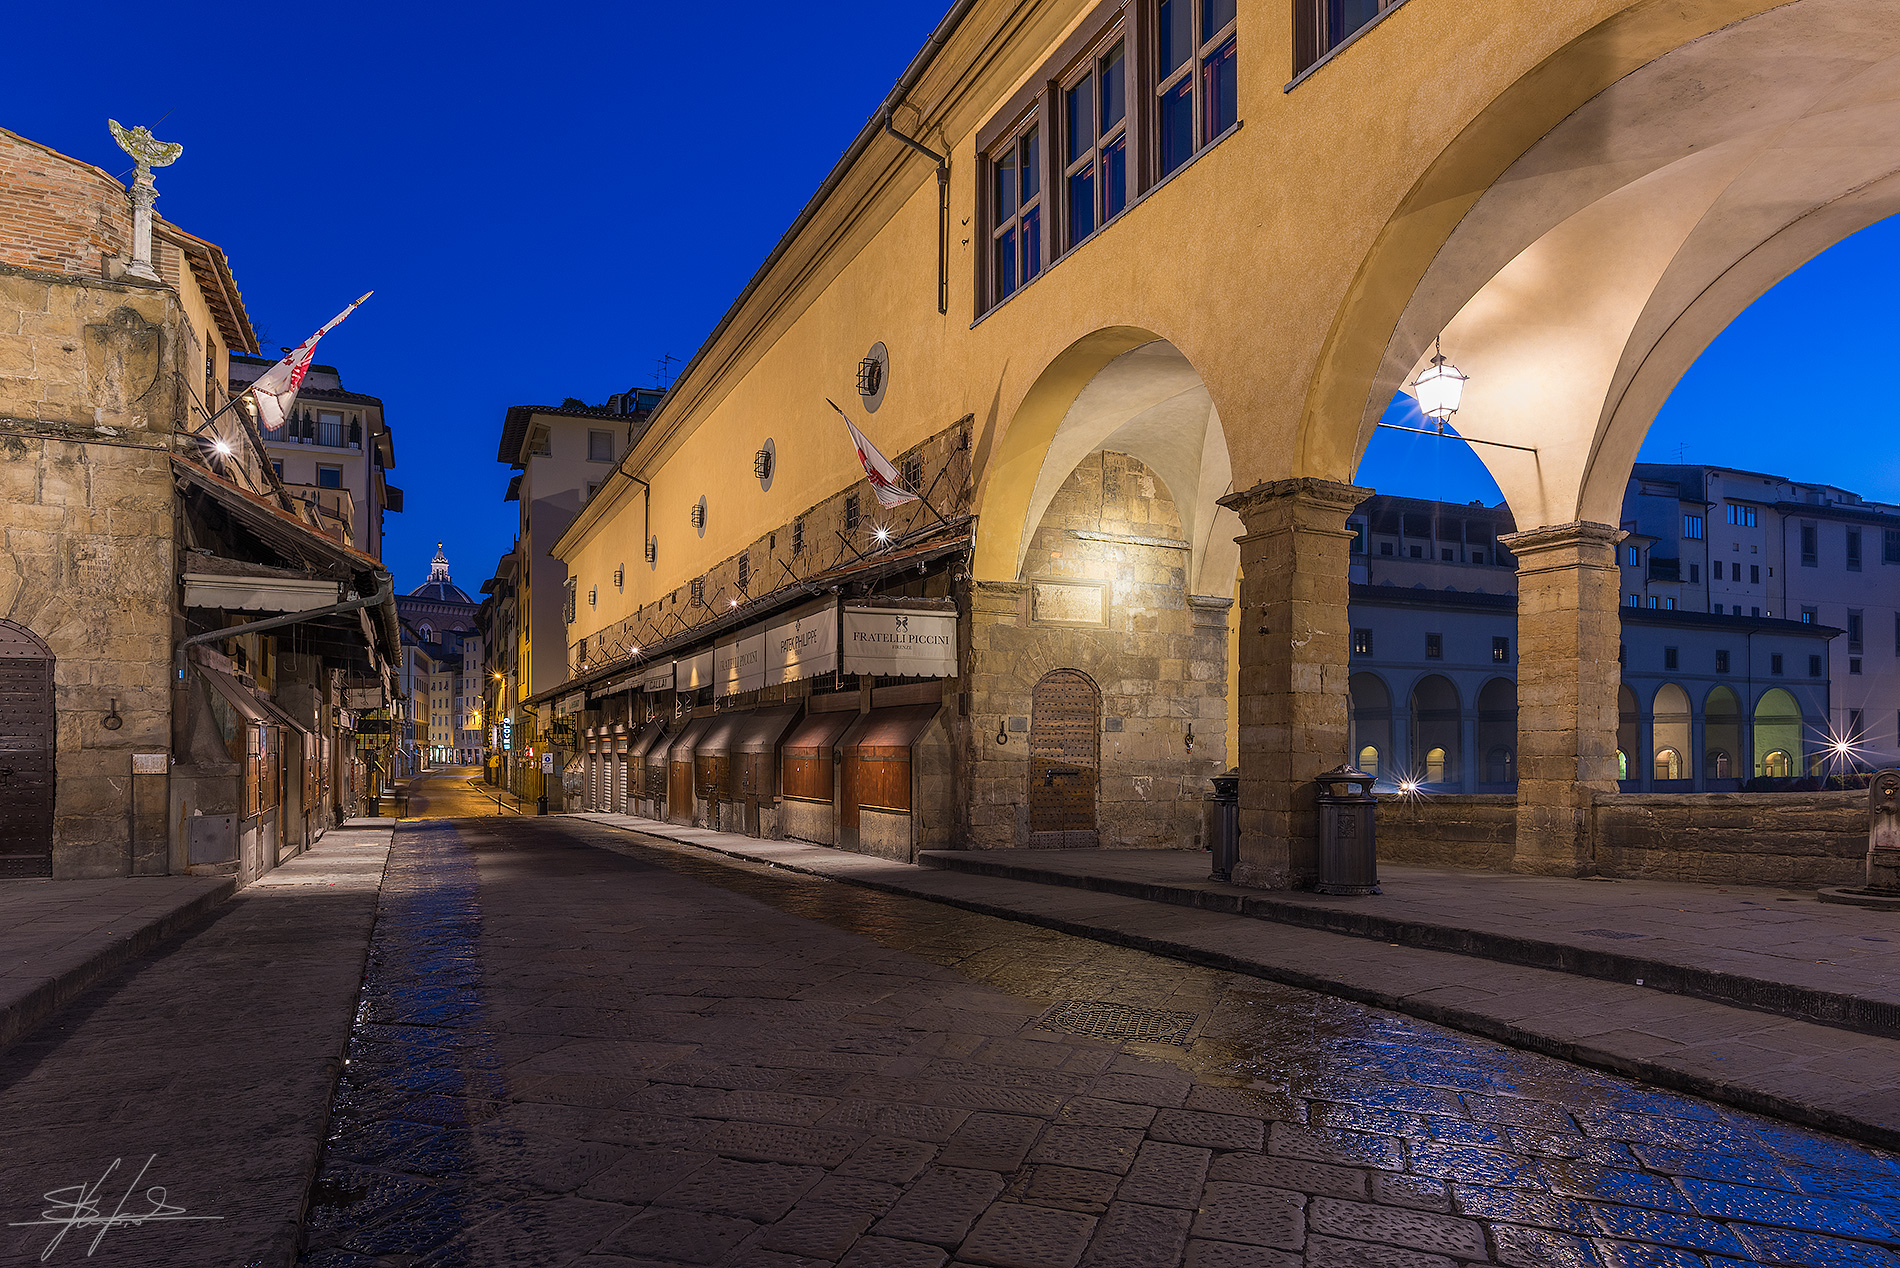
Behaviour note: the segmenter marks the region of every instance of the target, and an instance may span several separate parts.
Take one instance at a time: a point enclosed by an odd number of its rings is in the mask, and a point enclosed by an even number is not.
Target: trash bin
[[[1357,896],[1382,893],[1377,880],[1375,822],[1377,802],[1369,790],[1377,777],[1345,764],[1318,777],[1321,824],[1320,879],[1315,889],[1323,894]]]
[[[1212,866],[1210,879],[1218,881],[1230,881],[1237,860],[1238,846],[1238,791],[1239,775],[1236,767],[1224,775],[1213,777],[1215,810],[1212,849]]]
[[[548,814],[549,798],[545,793],[537,797],[537,815],[544,816]]]

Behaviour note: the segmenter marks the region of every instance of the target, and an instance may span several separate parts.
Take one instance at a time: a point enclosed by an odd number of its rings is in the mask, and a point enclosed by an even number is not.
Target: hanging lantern
[[[1422,412],[1427,416],[1437,420],[1441,431],[1445,422],[1460,409],[1463,386],[1468,379],[1442,355],[1442,351],[1435,340],[1433,357],[1428,367],[1419,374],[1412,386]]]

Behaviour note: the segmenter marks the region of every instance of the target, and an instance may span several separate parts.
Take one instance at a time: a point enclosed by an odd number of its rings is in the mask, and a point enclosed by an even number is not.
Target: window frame
[[[1054,83],[1053,99],[1062,149],[1054,164],[1055,177],[1062,189],[1060,214],[1062,247],[1057,257],[1074,250],[1133,205],[1138,185],[1129,161],[1136,156],[1136,104],[1128,90],[1134,68],[1130,61],[1127,10],[1120,10]],[[1102,68],[1110,53],[1120,48],[1122,83],[1122,116],[1103,135]],[[1069,109],[1070,97],[1085,82],[1089,85],[1087,99],[1090,109],[1091,139],[1081,155],[1070,157],[1075,148]],[[1123,194],[1121,204],[1112,214],[1105,214],[1106,200],[1102,155],[1117,143],[1122,146]],[[1086,171],[1091,173],[1090,220],[1087,230],[1077,235],[1070,191],[1072,179]]]
[[[613,463],[614,433],[609,429],[588,429],[588,461],[592,462]],[[595,441],[605,439],[606,457],[595,457]]]
[[[1210,36],[1203,29],[1205,12],[1212,0],[1152,0],[1150,11],[1156,32],[1153,47],[1152,89],[1147,94],[1155,123],[1150,177],[1157,184],[1183,168],[1229,128],[1213,129],[1209,111],[1206,70],[1210,60],[1221,52],[1230,41],[1234,44],[1236,61],[1239,5],[1235,5],[1235,16]],[[1191,122],[1188,150],[1172,168],[1164,168],[1164,147],[1161,132],[1164,102],[1186,76],[1191,80],[1189,107]],[[1160,8],[1162,3],[1179,3],[1189,5],[1189,53],[1175,69],[1165,71],[1160,65]],[[1235,123],[1239,121],[1236,100]]]
[[[1049,165],[1047,143],[1051,131],[1047,100],[1040,96],[1014,118],[1010,126],[984,148],[979,199],[987,246],[979,267],[983,285],[980,289],[985,312],[1001,304],[1040,276],[1053,263],[1051,219],[1048,213]],[[996,172],[1007,150],[1016,171],[1011,210],[1005,224],[996,195]],[[1015,276],[1008,291],[999,292],[998,245],[1005,234],[1013,234],[1013,265]],[[1037,265],[1033,273],[1023,276],[1027,255],[1021,226],[1032,210],[1036,218],[1035,249]],[[1021,193],[1023,169],[1027,164],[1036,172],[1038,187],[1033,208],[1026,211]],[[1033,161],[1028,163],[1025,150],[1033,141],[1037,147]]]

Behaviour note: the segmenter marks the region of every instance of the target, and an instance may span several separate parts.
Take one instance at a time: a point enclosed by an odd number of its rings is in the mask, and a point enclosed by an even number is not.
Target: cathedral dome
[[[432,561],[430,576],[427,581],[408,592],[410,597],[473,605],[474,601],[451,581],[449,565],[442,548],[442,543],[438,541],[438,549]]]

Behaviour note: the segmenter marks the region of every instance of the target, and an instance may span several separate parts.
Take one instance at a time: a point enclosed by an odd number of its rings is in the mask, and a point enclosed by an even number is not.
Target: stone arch
[[[1756,702],[1754,713],[1754,776],[1781,777],[1799,773],[1802,769],[1804,720],[1797,699],[1785,688],[1773,687],[1763,692]]]
[[[1641,759],[1641,736],[1639,707],[1635,693],[1627,684],[1621,684],[1617,691],[1617,714],[1616,747],[1619,780],[1640,779]]]
[[[1476,700],[1478,716],[1476,757],[1479,763],[1479,778],[1482,783],[1495,785],[1514,784],[1516,780],[1517,712],[1517,684],[1509,678],[1495,677],[1481,687]]]
[[[1652,699],[1652,750],[1650,756],[1652,777],[1657,780],[1687,780],[1695,778],[1692,757],[1692,721],[1690,701],[1684,689],[1675,683],[1664,683]]]
[[[1234,480],[1226,436],[1205,380],[1174,343],[1136,327],[1111,327],[1086,335],[1053,360],[1023,397],[984,472],[975,553],[975,575],[984,580],[1017,580],[1042,516],[1076,468],[1093,453],[1125,453],[1143,462],[1171,491],[1189,547],[1186,574],[1188,593],[1231,598],[1238,570],[1240,520],[1217,501],[1233,490]]]
[[[1348,751],[1354,765],[1389,782],[1397,770],[1394,747],[1392,695],[1384,680],[1375,673],[1362,671],[1351,676],[1348,684],[1351,701],[1351,730]]]
[[[1461,781],[1463,768],[1461,745],[1462,719],[1460,699],[1456,686],[1444,675],[1432,674],[1420,678],[1411,691],[1412,775],[1418,782],[1426,784],[1454,784]]]
[[[1739,697],[1728,685],[1718,684],[1708,692],[1703,707],[1705,726],[1703,762],[1704,779],[1708,781],[1739,780],[1746,777],[1743,717]]]

